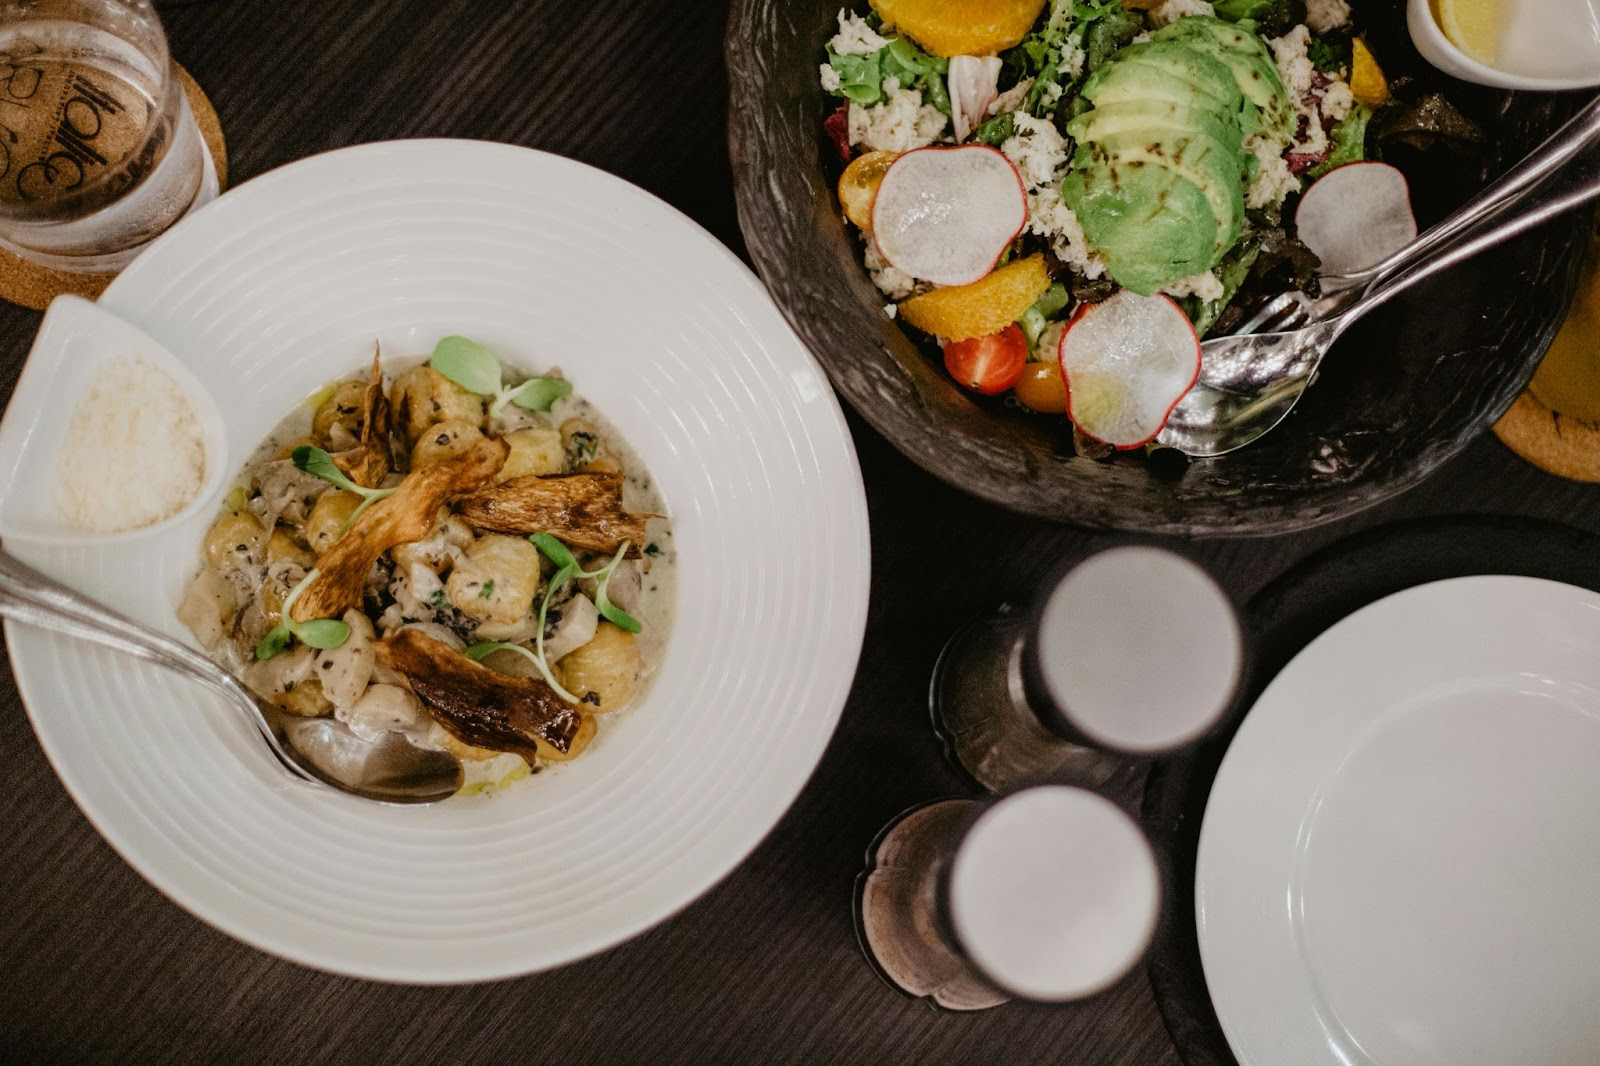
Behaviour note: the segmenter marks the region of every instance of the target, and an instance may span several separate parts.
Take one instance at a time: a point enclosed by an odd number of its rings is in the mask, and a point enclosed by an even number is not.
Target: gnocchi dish
[[[659,663],[671,623],[675,554],[666,506],[648,472],[618,433],[557,371],[530,378],[506,367],[490,349],[462,337],[446,337],[426,360],[373,360],[367,374],[327,386],[286,417],[247,461],[203,543],[199,570],[187,589],[178,615],[204,647],[256,693],[290,715],[337,717],[363,737],[399,730],[417,745],[450,751],[463,761],[465,792],[493,791],[582,752],[607,718],[637,700]]]

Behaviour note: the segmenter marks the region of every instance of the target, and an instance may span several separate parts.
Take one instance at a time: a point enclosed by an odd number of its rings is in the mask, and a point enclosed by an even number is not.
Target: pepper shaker
[[[1072,567],[1028,610],[1007,607],[967,625],[950,639],[936,666],[929,697],[935,727],[954,761],[981,786],[995,793],[1048,780],[1100,788],[1131,758],[1151,757],[1196,742],[1217,724],[1232,706],[1244,672],[1245,644],[1238,613],[1228,596],[1202,568],[1182,555],[1153,546],[1129,545],[1106,550]]]

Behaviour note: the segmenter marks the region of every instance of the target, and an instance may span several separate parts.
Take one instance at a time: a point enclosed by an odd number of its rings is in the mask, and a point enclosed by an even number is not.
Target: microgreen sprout
[[[340,619],[319,619],[297,622],[293,620],[291,610],[297,599],[319,574],[319,569],[312,569],[294,588],[284,600],[281,609],[281,621],[262,638],[255,650],[257,660],[269,660],[285,650],[294,638],[306,645],[323,651],[341,647],[351,635],[351,627]]]
[[[298,469],[326,481],[340,489],[358,494],[363,500],[339,528],[342,534],[371,505],[393,494],[396,488],[378,489],[368,488],[355,483],[334,463],[332,457],[325,450],[309,445],[301,445],[292,450],[291,459]]]
[[[555,401],[573,392],[571,383],[559,377],[534,377],[512,387],[502,387],[502,366],[499,358],[485,346],[461,336],[448,336],[438,342],[430,359],[430,365],[451,382],[477,395],[490,397],[489,415],[498,415],[509,402],[530,411],[548,412]]]
[[[466,654],[476,662],[495,651],[505,649],[521,655],[533,663],[546,683],[562,698],[571,703],[583,702],[557,682],[546,658],[544,640],[548,610],[554,595],[570,581],[583,578],[593,578],[597,581],[596,606],[602,617],[631,633],[639,633],[643,626],[628,613],[611,603],[607,595],[607,585],[612,574],[626,555],[629,545],[625,541],[615,556],[606,566],[591,572],[584,571],[571,551],[555,537],[547,533],[536,533],[529,538],[540,551],[558,567],[548,584],[538,612],[535,646],[532,650],[520,644],[488,641],[475,644],[466,649]]]
[[[641,623],[608,599],[608,586],[610,578],[625,557],[629,546],[628,542],[623,542],[615,556],[603,567],[591,572],[582,571],[570,550],[555,537],[547,533],[535,533],[529,538],[540,551],[559,567],[572,569],[574,578],[591,578],[596,580],[596,606],[600,615],[630,633],[639,633],[642,629]]]

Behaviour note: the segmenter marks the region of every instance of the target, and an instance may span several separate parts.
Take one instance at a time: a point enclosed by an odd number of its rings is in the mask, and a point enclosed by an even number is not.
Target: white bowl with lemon
[[[1413,41],[1424,58],[1444,72],[1462,80],[1512,90],[1539,91],[1575,90],[1600,86],[1600,0],[1409,0],[1408,24]]]

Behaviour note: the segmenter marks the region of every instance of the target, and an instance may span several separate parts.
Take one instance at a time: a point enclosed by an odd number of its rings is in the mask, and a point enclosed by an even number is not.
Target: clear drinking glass
[[[1144,957],[1154,934],[1160,905],[1160,877],[1153,852],[1138,826],[1111,802],[1093,792],[1065,786],[1046,786],[1021,791],[994,802],[954,799],[922,805],[895,819],[875,841],[857,888],[855,915],[860,946],[879,974],[896,989],[950,1011],[980,1010],[1017,998],[1047,1003],[1086,999],[1115,985]]]
[[[1150,546],[1128,545],[1103,552],[1073,566],[1028,610],[1007,607],[967,625],[953,636],[937,663],[929,696],[935,727],[955,762],[983,787],[995,793],[1046,781],[1102,788],[1134,759],[1165,753],[1198,741],[1231,709],[1243,675],[1245,643],[1237,612],[1228,596],[1198,565],[1176,553]]]
[[[61,270],[107,273],[124,267],[144,245],[217,194],[217,175],[172,63],[163,29],[150,0],[0,0],[0,245],[23,258]]]

